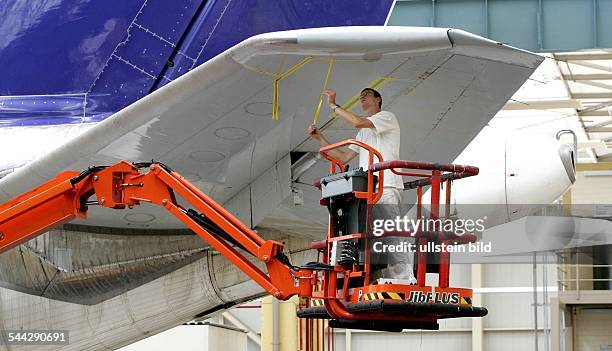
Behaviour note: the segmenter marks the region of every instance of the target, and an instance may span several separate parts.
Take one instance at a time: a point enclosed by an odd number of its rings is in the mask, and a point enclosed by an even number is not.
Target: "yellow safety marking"
[[[466,298],[462,297],[461,300],[462,303],[465,304],[471,305],[471,302]]]
[[[276,79],[277,78],[281,77],[282,73],[277,73],[268,71],[264,69],[258,67],[245,64],[242,64],[243,68],[245,68],[245,69],[253,72],[262,74]],[[317,60],[323,60],[326,58],[320,57],[310,57],[312,61]],[[344,60],[342,59],[332,58],[333,61],[334,59],[334,63],[337,61],[354,61],[352,60],[347,60],[349,59]],[[401,78],[392,78],[395,79],[403,79]],[[408,80],[408,77],[404,79]]]
[[[400,294],[396,292],[380,292],[376,293],[371,293],[365,294],[363,295],[363,299],[367,301],[382,300],[390,299],[397,300],[403,300]]]
[[[325,79],[322,93],[321,94],[319,102],[316,110],[313,122],[314,125],[316,125],[323,102],[324,96],[325,96],[323,93],[327,88],[329,80],[332,70],[334,63],[334,58],[331,58],[329,63],[329,67]]]
[[[275,79],[273,85],[273,105],[272,120],[278,120],[278,79]]]
[[[243,67],[248,70],[258,73],[275,78],[275,79],[279,77],[280,75],[276,73],[272,72],[256,67],[244,64],[243,63]]]
[[[390,294],[391,299],[398,300],[402,300],[402,299],[398,293],[394,292],[388,292],[389,296]]]
[[[308,56],[282,73],[275,73],[256,67],[244,64],[243,67],[248,70],[275,78],[274,79],[273,88],[273,103],[272,120],[279,120],[279,82],[309,62],[316,59],[314,57]],[[389,83],[389,81],[396,79],[388,76],[384,76],[376,79],[365,87],[377,90],[381,89]],[[356,105],[358,103],[361,91],[360,91],[349,99],[346,103],[342,105],[344,110],[351,111]],[[331,58],[324,84],[324,91],[327,87],[332,69],[336,59]],[[318,117],[322,106],[323,98],[322,94],[314,118],[314,125],[318,121]],[[334,112],[329,116],[332,118],[338,114]]]
[[[273,107],[272,120],[279,120],[279,103],[278,105],[279,97],[279,81],[285,78],[309,62],[314,58],[310,56],[305,58],[296,64],[291,67],[287,70],[279,75],[277,77],[274,81],[274,85],[273,87],[274,91],[273,98]]]
[[[282,79],[290,75],[303,66],[312,60],[313,58],[312,56],[308,56],[297,63],[284,72],[280,74],[279,79]]]
[[[363,89],[370,88],[375,90],[379,90],[386,86],[390,81],[394,79],[393,77],[383,76],[385,77],[380,77],[374,80]],[[351,111],[357,104],[361,94],[361,90],[353,96],[344,104],[342,108],[346,111]],[[338,114],[334,112],[331,115],[332,118]]]

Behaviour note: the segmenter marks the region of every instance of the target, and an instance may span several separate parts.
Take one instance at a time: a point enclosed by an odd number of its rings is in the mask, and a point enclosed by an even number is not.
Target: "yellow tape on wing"
[[[322,91],[320,98],[315,114],[313,122],[314,126],[317,123],[320,112],[323,103],[324,95]],[[332,57],[330,60],[329,66],[326,77],[324,83],[323,90],[324,92],[327,88],[329,80],[332,70],[334,64],[334,60]]]
[[[272,119],[274,120],[278,120],[278,115],[279,111],[278,106],[278,80],[276,79],[273,84],[273,108]]]
[[[387,85],[390,81],[395,78],[384,76],[376,79],[365,87],[370,88],[377,90],[381,89]],[[356,106],[359,101],[360,96],[360,92],[359,92],[345,102],[342,106],[343,110],[347,111],[351,111]],[[334,112],[331,116],[333,118],[338,114]]]
[[[243,64],[243,68],[245,68],[245,69],[253,72],[258,73],[271,77],[275,78],[275,79],[279,77],[280,75],[276,73],[267,71],[258,67],[251,66],[249,65]]]
[[[274,81],[274,90],[273,105],[272,120],[279,120],[279,81],[290,75],[313,59],[314,57],[310,56],[305,58],[290,68],[286,71],[280,74]]]

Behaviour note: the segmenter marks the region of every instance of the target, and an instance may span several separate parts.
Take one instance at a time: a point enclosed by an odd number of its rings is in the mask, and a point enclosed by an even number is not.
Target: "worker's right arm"
[[[327,153],[331,156],[342,162],[344,164],[348,163],[351,160],[358,154],[351,150],[335,149],[333,150],[329,150]],[[319,142],[322,148],[323,147],[331,144],[320,132],[313,123],[309,128],[309,133],[311,137]]]

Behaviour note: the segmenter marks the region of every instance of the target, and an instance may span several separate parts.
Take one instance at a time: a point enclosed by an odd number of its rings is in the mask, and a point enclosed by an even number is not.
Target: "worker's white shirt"
[[[382,155],[384,161],[399,160],[400,140],[400,128],[397,119],[393,113],[388,111],[382,111],[367,118],[371,121],[375,128],[361,128],[356,137],[356,140],[361,141],[371,146],[379,151]],[[404,189],[402,177],[388,170],[384,174],[383,187],[391,187],[399,189]],[[350,145],[349,148],[359,154],[359,166],[366,170],[368,167],[368,151],[356,145]],[[376,156],[373,162],[377,162]]]

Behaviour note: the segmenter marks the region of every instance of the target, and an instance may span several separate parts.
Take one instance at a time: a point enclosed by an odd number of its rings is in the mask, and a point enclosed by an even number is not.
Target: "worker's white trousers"
[[[383,189],[383,193],[378,203],[379,204],[400,205],[402,202],[402,197],[403,199],[402,193],[399,189],[391,187],[384,187]]]
[[[388,262],[387,268],[382,271],[383,278],[406,279],[415,280],[411,261],[412,253],[404,252],[395,252],[393,253],[387,253],[385,258]],[[374,209],[374,218],[381,218],[395,219],[399,214],[400,204],[402,203],[403,195],[401,190],[391,187],[384,187],[382,197],[378,202],[379,207]],[[411,239],[392,237],[381,239],[381,241],[388,245],[396,245],[403,241]]]

